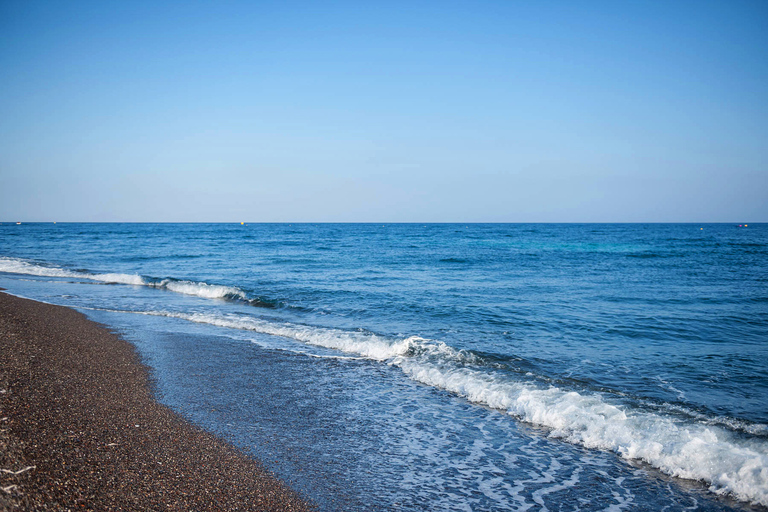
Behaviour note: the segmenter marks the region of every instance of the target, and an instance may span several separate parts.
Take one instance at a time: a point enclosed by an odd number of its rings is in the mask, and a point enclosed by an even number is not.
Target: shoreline
[[[314,508],[255,460],[219,438],[196,427],[156,401],[152,393],[149,369],[141,362],[134,346],[73,309],[29,300],[0,292],[0,433],[0,510],[221,510],[267,510],[306,511]]]

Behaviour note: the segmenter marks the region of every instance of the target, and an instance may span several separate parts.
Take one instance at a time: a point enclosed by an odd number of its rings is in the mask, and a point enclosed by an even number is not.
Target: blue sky
[[[442,222],[768,222],[768,2],[619,2],[165,2],[45,2],[0,0],[0,221],[311,221]]]

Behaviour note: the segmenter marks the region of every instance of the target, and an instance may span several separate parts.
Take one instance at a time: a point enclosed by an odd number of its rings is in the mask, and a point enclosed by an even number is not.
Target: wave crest
[[[171,291],[176,293],[210,299],[222,299],[241,300],[258,307],[273,307],[270,303],[257,298],[251,298],[242,290],[236,287],[169,278],[155,279],[135,274],[107,273],[93,273],[85,271],[75,271],[52,266],[46,266],[16,258],[0,257],[0,271],[12,273],[50,277],[84,279],[111,284],[122,284],[138,286],[144,286]]]
[[[728,493],[739,499],[768,507],[768,441],[765,436],[749,434],[766,431],[766,425],[752,425],[746,428],[721,420],[713,420],[673,411],[655,411],[614,403],[609,395],[574,391],[522,381],[497,369],[482,357],[471,352],[458,350],[442,342],[416,336],[393,338],[366,331],[352,331],[271,321],[251,316],[147,311],[138,313],[179,318],[189,321],[274,335],[379,361],[401,369],[407,376],[415,381],[451,392],[472,402],[500,410],[529,423],[548,428],[551,436],[586,447],[613,451],[623,458],[643,461],[672,476],[707,482],[712,492],[720,494]],[[0,257],[0,271],[41,276],[86,279],[103,282],[147,286],[204,298],[254,301],[240,288],[192,281],[149,278],[137,275],[107,273],[99,274],[41,265],[20,259]]]
[[[221,285],[210,284],[203,282],[198,282],[182,280],[164,279],[160,281],[149,283],[151,287],[168,290],[177,293],[212,299],[231,299],[248,300],[247,294],[238,288]]]
[[[706,482],[713,493],[732,495],[738,499],[768,506],[768,443],[763,437],[752,437],[743,430],[733,431],[723,424],[713,425],[686,416],[644,411],[630,406],[611,404],[609,398],[597,393],[587,394],[552,386],[546,388],[531,382],[523,382],[496,371],[478,355],[456,349],[444,343],[415,336],[395,339],[364,331],[352,331],[275,322],[252,317],[195,313],[142,312],[146,314],[174,317],[190,321],[278,336],[383,362],[399,368],[414,381],[451,392],[475,403],[501,410],[526,422],[549,429],[550,435],[587,448],[610,450],[627,459],[641,460],[672,476]]]

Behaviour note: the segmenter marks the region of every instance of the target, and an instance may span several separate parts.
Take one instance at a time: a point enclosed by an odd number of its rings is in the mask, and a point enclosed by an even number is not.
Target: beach
[[[0,510],[308,510],[312,507],[254,460],[218,438],[186,422],[153,398],[150,372],[139,359],[132,344],[73,310],[0,293],[0,480]]]
[[[95,509],[178,508],[190,509],[287,508],[292,499],[265,486],[253,461],[319,510],[354,512],[374,510],[644,510],[727,512],[764,510],[768,503],[768,404],[765,283],[759,279],[767,265],[768,225],[536,224],[94,224],[0,224],[0,287],[8,291],[0,311],[3,364],[0,427],[25,445],[0,451],[15,458],[2,462],[1,485],[21,494],[2,497],[74,509],[78,499]],[[248,457],[223,458],[216,437]]]

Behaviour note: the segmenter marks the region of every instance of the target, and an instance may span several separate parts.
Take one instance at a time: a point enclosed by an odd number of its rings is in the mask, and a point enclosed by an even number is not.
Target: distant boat
[[[20,222],[16,222],[17,225],[20,225],[22,223]]]

